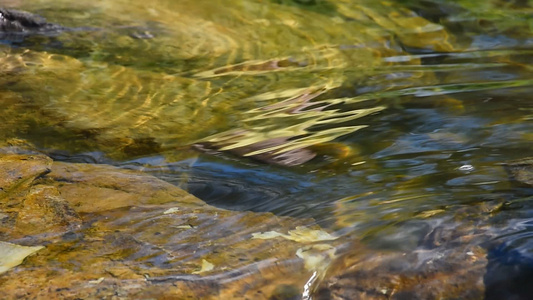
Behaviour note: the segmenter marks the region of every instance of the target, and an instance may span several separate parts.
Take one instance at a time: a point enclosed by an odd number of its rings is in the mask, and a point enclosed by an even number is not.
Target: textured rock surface
[[[487,260],[485,250],[480,246],[491,237],[487,219],[496,208],[483,205],[459,208],[452,219],[443,220],[420,241],[413,251],[394,251],[374,250],[361,244],[353,237],[332,235],[317,226],[313,220],[278,217],[269,213],[238,212],[220,209],[207,204],[173,185],[146,174],[105,165],[79,164],[55,162],[44,155],[14,147],[0,149],[0,186],[2,193],[0,200],[0,239],[22,246],[45,246],[39,252],[26,258],[23,263],[0,276],[0,287],[7,298],[73,298],[95,299],[112,297],[174,299],[301,299],[312,293],[316,299],[432,299],[443,298],[480,299],[485,293],[483,278],[486,272]],[[468,217],[482,212],[485,217],[473,220]]]
[[[510,162],[505,165],[505,167],[511,178],[515,181],[521,184],[533,186],[533,157],[528,157],[530,158],[526,158],[519,160]]]
[[[323,283],[317,294],[317,299],[341,299],[345,300],[368,299],[482,299],[485,291],[483,280],[487,263],[484,250],[478,246],[462,246],[462,247],[446,249],[420,250],[409,253],[385,253],[368,255],[364,258],[359,255],[345,258],[338,275],[332,276]]]
[[[54,162],[43,155],[0,154],[0,176],[4,195],[0,202],[0,236],[4,240],[23,245],[45,245],[44,249],[25,260],[24,264],[0,276],[0,286],[6,298],[102,298],[113,297],[220,299],[236,298],[263,299],[291,294],[299,295],[303,292],[302,288],[315,271],[323,272],[334,258],[336,238],[317,228],[312,221],[277,217],[269,213],[233,212],[212,207],[172,185],[148,175],[104,165],[72,164]],[[311,251],[320,264],[305,264],[306,256],[296,256],[314,245],[321,245]],[[268,238],[258,234],[264,232],[277,232]]]
[[[67,29],[59,25],[50,23],[49,23],[43,18],[37,15],[28,12],[0,7],[0,40],[11,42],[22,42],[26,36],[34,34],[39,34],[52,35],[57,34]]]

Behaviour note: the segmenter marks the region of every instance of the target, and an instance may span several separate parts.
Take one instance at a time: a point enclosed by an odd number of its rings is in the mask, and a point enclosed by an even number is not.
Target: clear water
[[[6,39],[0,47],[1,138],[21,138],[29,141],[59,161],[105,163],[144,171],[182,187],[208,203],[228,210],[267,212],[298,218],[313,217],[320,226],[363,242],[371,248],[412,252],[438,227],[470,236],[483,227],[485,236],[480,242],[488,251],[487,299],[493,286],[498,292],[533,278],[533,188],[510,181],[502,163],[533,156],[533,1],[432,0],[414,1],[309,1],[212,1],[25,1],[9,1],[6,5],[30,11],[75,30],[54,34]],[[299,149],[297,157],[313,154],[295,165],[280,163],[271,157]],[[199,142],[213,149],[203,153],[190,147]],[[272,140],[283,142],[264,145]]]

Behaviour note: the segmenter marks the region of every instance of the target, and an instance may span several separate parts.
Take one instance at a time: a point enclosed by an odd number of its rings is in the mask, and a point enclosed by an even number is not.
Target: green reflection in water
[[[55,34],[31,36],[0,46],[0,138],[26,138],[43,148],[63,149],[75,153],[98,149],[117,161],[162,153],[171,161],[199,154],[180,150],[191,145],[236,154],[240,163],[249,157],[284,166],[305,165],[287,171],[298,179],[316,181],[284,198],[281,208],[264,208],[284,215],[305,207],[293,215],[306,217],[314,204],[318,221],[378,248],[411,250],[421,245],[453,245],[456,236],[471,238],[497,230],[487,224],[504,209],[507,198],[521,198],[520,205],[531,199],[515,193],[498,163],[531,152],[532,20],[528,1],[294,1],[105,1],[42,1],[9,1],[9,5],[41,14],[50,21],[75,29]],[[452,237],[438,236],[432,222],[439,223]],[[458,167],[476,162],[474,173],[461,173]],[[504,216],[516,217],[517,211]],[[140,224],[146,218],[139,213]],[[282,169],[268,169],[275,174]]]
[[[349,2],[308,4],[318,9],[300,10],[297,6],[267,2],[233,2],[229,5],[203,1],[171,3],[164,1],[149,5],[141,3],[99,1],[76,3],[55,3],[53,7],[45,2],[37,2],[31,9],[42,14],[50,20],[76,28],[49,38],[41,36],[27,38],[24,43],[33,49],[31,54],[6,49],[6,59],[19,59],[22,67],[18,71],[25,79],[7,88],[29,98],[54,120],[60,119],[66,128],[93,137],[98,145],[116,145],[115,149],[105,149],[114,158],[124,157],[123,149],[141,141],[152,140],[163,149],[190,144],[198,140],[212,142],[208,135],[239,128],[247,133],[244,141],[229,142],[238,145],[272,145],[271,139],[296,140],[286,145],[276,145],[241,153],[250,156],[274,151],[273,156],[334,140],[369,125],[353,123],[357,119],[384,109],[388,104],[346,109],[354,101],[322,94],[327,91],[348,88],[355,82],[372,76],[378,68],[390,65],[383,57],[403,54],[399,43],[414,43],[414,39],[424,39],[417,44],[440,50],[450,50],[448,35],[442,26],[434,24],[412,14],[408,10],[370,2],[354,3]],[[275,110],[268,115],[250,117],[247,111],[266,110],[293,100],[303,101],[297,115]],[[327,4],[339,12],[335,15],[323,14],[319,6]],[[431,73],[421,71],[415,76],[417,81],[432,77]],[[399,64],[418,64],[416,60]],[[237,136],[230,131],[225,136]],[[296,160],[303,163],[309,159]]]

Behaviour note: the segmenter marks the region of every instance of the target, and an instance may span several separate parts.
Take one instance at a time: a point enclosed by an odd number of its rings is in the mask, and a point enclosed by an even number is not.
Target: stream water
[[[9,0],[5,6],[35,13],[68,30],[36,34],[0,35],[0,139],[24,139],[57,161],[107,164],[146,172],[180,187],[213,206],[234,211],[268,212],[298,219],[312,218],[323,228],[376,250],[404,253],[467,236],[460,242],[477,244],[487,252],[487,266],[484,281],[487,299],[526,299],[533,291],[526,285],[533,280],[533,190],[530,182],[513,181],[504,164],[533,156],[533,0],[417,0],[401,1],[343,0],[339,1],[253,0],[168,1],[106,0]]]

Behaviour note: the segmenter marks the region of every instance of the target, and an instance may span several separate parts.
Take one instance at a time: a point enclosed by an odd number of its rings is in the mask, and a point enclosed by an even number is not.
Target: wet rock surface
[[[82,30],[56,35],[55,25],[33,14],[2,10],[1,18],[5,33],[0,48],[0,142],[7,137],[28,138],[43,148],[75,153],[98,151],[120,162],[183,147],[200,140],[218,151],[284,166],[308,164],[318,171],[320,160],[336,162],[337,167],[322,171],[333,178],[310,187],[302,178],[300,202],[291,193],[280,201],[290,204],[279,211],[314,208],[325,219],[330,218],[328,208],[345,200],[332,221],[346,233],[361,224],[372,224],[381,238],[402,248],[386,251],[353,233],[348,239],[331,237],[312,220],[216,209],[164,182],[142,174],[106,166],[57,163],[34,151],[2,155],[0,174],[0,239],[9,242],[0,251],[28,250],[14,261],[6,262],[0,285],[7,298],[228,298],[271,299],[306,298],[319,283],[317,297],[348,299],[367,298],[425,299],[430,298],[511,298],[501,290],[520,290],[521,299],[532,294],[526,287],[531,274],[531,188],[531,163],[514,161],[506,166],[515,184],[508,184],[499,162],[531,150],[530,63],[530,27],[522,18],[527,5],[494,0],[482,6],[467,0],[443,8],[440,1],[379,2],[373,1],[113,1],[103,6],[97,1],[6,1],[1,4],[31,11],[72,29],[87,26],[103,30]],[[475,209],[458,220],[440,215],[457,215],[456,206],[467,207],[496,201],[490,210]],[[503,226],[486,257],[481,246],[492,237],[483,225]],[[419,217],[422,229],[401,225]],[[272,183],[272,199],[284,194]],[[332,192],[317,194],[319,184]],[[274,207],[270,200],[260,199],[268,209]],[[237,201],[230,193],[227,208]],[[280,175],[274,165],[267,174]],[[250,186],[237,182],[245,194]],[[350,179],[337,176],[350,171]],[[494,162],[501,173],[495,174]]]
[[[528,186],[533,187],[533,157],[528,157],[530,158],[526,158],[510,162],[504,165],[507,171],[511,178],[516,182],[520,184]]]
[[[487,251],[485,247],[494,236],[488,224],[491,212],[498,208],[498,202],[456,208],[453,218],[437,218],[436,225],[428,229],[426,234],[413,249],[388,251],[367,249],[368,253],[349,251],[332,266],[325,281],[318,287],[316,299],[472,299],[483,299],[487,288],[483,278],[487,272]],[[477,219],[471,219],[470,215],[482,215]]]
[[[13,41],[21,41],[26,36],[34,34],[45,34],[49,35],[53,34],[57,34],[67,29],[60,25],[47,22],[45,18],[28,12],[0,7],[0,40]]]
[[[48,28],[55,27],[60,27],[57,25],[47,23],[45,19],[37,15],[32,14],[28,12],[4,8],[0,8],[0,29],[5,32],[22,32],[30,30],[44,30]]]
[[[460,246],[454,247],[438,247],[434,249],[418,249],[412,252],[404,253],[393,252],[389,253],[372,254],[365,256],[348,257],[344,259],[340,273],[327,279],[318,290],[316,299],[482,299],[485,291],[485,285],[483,281],[487,262],[485,250],[479,246],[464,243]]]
[[[4,296],[10,298],[74,298],[139,297],[207,299],[233,298],[266,299],[277,294],[284,298],[287,291],[303,292],[302,288],[315,270],[324,270],[318,266],[305,264],[303,259],[296,255],[299,249],[318,244],[317,256],[323,250],[329,254],[322,260],[326,266],[331,262],[336,238],[327,234],[314,224],[314,220],[299,220],[277,217],[269,213],[233,212],[212,207],[173,185],[141,173],[103,165],[73,164],[54,162],[43,154],[0,154],[1,187],[5,194],[0,202],[1,214],[0,233],[1,239],[17,245],[32,246],[45,246],[39,252],[27,258],[22,265],[3,274],[0,278],[0,284]],[[277,233],[270,237],[261,236],[262,232]]]
[[[98,147],[109,148],[115,159],[148,154],[201,142],[210,148],[283,166],[294,166],[328,154],[318,150],[325,143],[367,127],[368,116],[383,111],[388,105],[377,104],[374,98],[363,101],[355,97],[345,97],[345,68],[351,66],[370,70],[390,63],[374,59],[379,56],[403,54],[403,50],[395,45],[387,46],[398,35],[409,44],[412,28],[405,22],[410,20],[421,26],[432,27],[431,23],[406,12],[398,13],[387,6],[343,3],[335,4],[325,1],[303,5],[293,1],[269,2],[263,3],[233,3],[217,6],[211,3],[176,3],[168,8],[156,10],[152,4],[110,5],[103,10],[89,3],[77,21],[75,12],[67,15],[44,8],[40,11],[49,18],[71,28],[86,25],[100,30],[59,35],[56,39],[35,39],[22,46],[38,53],[9,53],[4,60],[21,62],[19,69],[27,80],[9,79],[13,83],[5,90],[32,100],[48,117],[89,140],[95,140]],[[443,29],[417,34],[417,38],[428,39],[439,50],[450,48],[447,44],[438,44],[433,38],[448,36]],[[18,13],[35,22],[37,27],[46,24],[43,19],[28,13]],[[238,20],[211,19],[213,14],[224,16],[243,14]],[[326,7],[341,14],[335,22],[323,11]],[[367,74],[351,74],[349,81],[358,81],[367,78]],[[434,82],[434,76],[430,74],[416,80]],[[40,12],[39,7],[22,6],[18,8]],[[297,14],[293,13],[301,6],[312,8]],[[256,43],[257,36],[268,37],[267,42]],[[294,80],[303,73],[308,73],[305,80]],[[344,45],[346,35],[354,45]],[[230,125],[237,119],[243,119],[242,124]],[[369,19],[384,19],[374,25]],[[395,34],[385,33],[391,27]],[[148,42],[143,37],[154,35]],[[317,21],[309,24],[309,18]]]
[[[5,203],[9,203],[12,201],[17,201],[16,197],[20,192],[24,193],[31,185],[34,179],[49,172],[52,161],[51,159],[43,155],[28,155],[9,154],[0,156],[0,171],[4,175],[0,177],[0,198]]]
[[[55,162],[40,153],[19,154],[4,149],[0,155],[1,187],[4,193],[0,203],[0,238],[15,245],[45,247],[26,258],[21,265],[0,275],[0,286],[7,298],[73,298],[96,299],[114,297],[132,298],[227,299],[306,299],[310,294],[319,299],[433,299],[442,298],[481,299],[485,291],[484,277],[487,264],[486,252],[480,245],[490,237],[484,225],[486,218],[471,222],[448,221],[428,232],[414,251],[393,251],[375,250],[350,238],[335,236],[318,227],[313,220],[279,217],[269,213],[236,212],[215,208],[174,186],[149,175],[105,165],[78,164]],[[465,218],[479,208],[470,208],[455,214]]]

